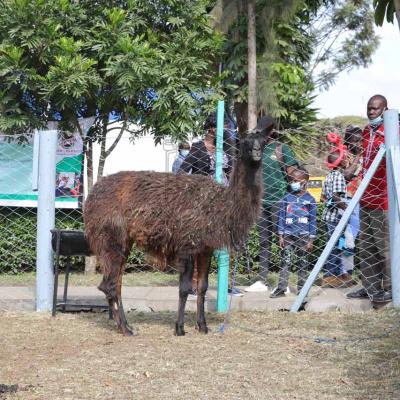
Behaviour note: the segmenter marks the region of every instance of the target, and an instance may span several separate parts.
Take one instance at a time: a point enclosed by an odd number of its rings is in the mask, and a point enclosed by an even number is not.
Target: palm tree
[[[391,23],[395,22],[394,21],[394,16],[395,14],[398,22],[399,28],[400,31],[400,0],[374,0],[373,3],[375,11],[375,21],[378,26],[382,26],[384,20],[386,15],[386,20]]]
[[[240,0],[218,0],[211,12],[213,19],[214,28],[226,33],[231,26],[236,22],[239,17],[245,15],[247,19],[247,73],[248,91],[247,104],[243,103],[239,103],[235,104],[235,109],[237,113],[241,114],[241,118],[237,115],[238,119],[243,119],[247,108],[247,130],[253,129],[256,125],[257,121],[257,65],[256,42],[256,31],[257,27],[256,20],[256,9],[259,14],[265,16],[269,14],[270,18],[266,18],[264,28],[270,30],[270,23],[273,18],[277,18],[281,15],[292,9],[292,5],[296,4],[296,0],[274,1]],[[239,127],[243,124],[238,121]]]
[[[240,15],[247,15],[247,31],[248,53],[248,71],[247,75],[248,83],[247,120],[248,129],[252,129],[256,126],[257,118],[257,79],[256,66],[257,62],[256,53],[256,0],[218,0],[211,12],[211,16],[213,17],[213,23],[215,28],[226,33],[228,30],[235,22]]]

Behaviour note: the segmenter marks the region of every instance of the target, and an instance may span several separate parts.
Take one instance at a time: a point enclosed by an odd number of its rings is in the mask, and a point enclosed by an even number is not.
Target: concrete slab
[[[373,307],[373,304],[367,299],[347,299],[346,295],[348,292],[357,289],[338,289],[326,288],[316,293],[312,296],[310,296],[308,301],[305,305],[305,311],[314,312],[339,311],[347,313],[370,311]]]
[[[178,305],[178,287],[123,287],[122,292],[125,311],[132,310],[146,312],[177,311]],[[305,305],[305,311],[312,312],[339,311],[350,313],[355,312],[362,312],[372,309],[374,305],[366,299],[346,299],[345,294],[353,289],[323,289],[316,286],[311,289]],[[245,292],[242,297],[232,297],[230,306],[233,311],[264,311],[289,310],[296,296],[292,287],[292,292],[284,297],[273,299],[269,298],[270,292],[256,293]],[[0,287],[0,311],[24,311],[31,312],[35,310],[35,287]],[[81,305],[87,304],[106,305],[105,295],[95,287],[71,286],[68,292],[68,301]],[[215,312],[217,293],[215,288],[210,288],[207,294],[205,307],[206,311]],[[189,297],[187,304],[187,310],[196,312],[196,299]],[[58,292],[59,302],[62,298],[63,289],[60,285]]]

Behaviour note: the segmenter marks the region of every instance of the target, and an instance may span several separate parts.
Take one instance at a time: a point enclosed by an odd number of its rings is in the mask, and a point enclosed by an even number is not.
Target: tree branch
[[[112,145],[107,149],[104,154],[105,158],[107,158],[111,153],[119,142],[125,129],[127,124],[127,121],[128,120],[124,119],[123,124],[117,137],[114,141]],[[108,130],[107,133],[108,133],[112,130]],[[117,128],[113,128],[111,129],[115,129]]]

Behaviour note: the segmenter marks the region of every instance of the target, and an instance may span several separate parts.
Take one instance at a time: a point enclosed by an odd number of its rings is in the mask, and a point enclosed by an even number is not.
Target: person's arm
[[[284,237],[283,239],[285,225],[286,219],[286,210],[287,206],[286,195],[280,202],[279,215],[278,222],[278,226],[279,244],[280,248],[284,248]]]
[[[332,197],[335,203],[336,207],[344,211],[347,207],[347,203],[342,200],[342,196],[346,194],[346,184],[344,176],[342,173],[336,173],[334,178],[333,185],[333,195]]]
[[[176,174],[180,174],[184,173],[188,174],[190,173],[198,158],[196,149],[197,149],[197,145],[195,142],[191,147],[190,151],[181,164]]]
[[[348,182],[352,180],[355,176],[356,172],[357,171],[361,156],[361,153],[357,154],[352,163],[348,168],[344,169],[343,173],[346,181]]]
[[[314,240],[316,238],[317,232],[317,207],[315,199],[311,196],[310,206],[309,213],[309,227],[310,239]]]

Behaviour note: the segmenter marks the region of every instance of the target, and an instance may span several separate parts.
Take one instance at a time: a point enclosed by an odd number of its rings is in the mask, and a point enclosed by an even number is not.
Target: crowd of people
[[[307,189],[309,174],[306,168],[297,160],[293,151],[288,145],[280,142],[279,131],[273,130],[266,143],[263,158],[264,197],[261,216],[258,227],[260,241],[259,264],[259,280],[244,290],[251,292],[270,292],[270,298],[283,297],[289,290],[289,276],[292,268],[297,271],[297,292],[301,290],[311,270],[310,257],[315,241],[319,234],[317,226],[317,202]],[[386,302],[391,300],[391,287],[388,230],[386,164],[383,159],[363,195],[360,204],[356,206],[338,242],[332,249],[323,269],[322,287],[348,287],[357,283],[354,278],[356,243],[358,247],[359,268],[361,273],[362,288],[347,293],[348,299],[368,298],[373,302]],[[343,134],[343,144],[329,151],[325,160],[329,171],[324,180],[321,198],[323,205],[322,219],[328,238],[332,235],[349,203],[384,140],[383,114],[387,107],[387,99],[380,94],[370,98],[367,105],[368,124],[362,129],[356,126],[348,126]],[[173,165],[173,172],[207,175],[215,179],[216,154],[216,119],[211,115],[204,125],[205,137],[191,146],[187,143],[180,143],[178,156]],[[280,269],[278,285],[274,288],[269,287],[269,273],[271,269],[271,255],[275,236],[280,250]],[[222,151],[223,167],[222,184],[228,185],[233,160],[228,151]],[[260,132],[275,122],[270,116],[264,116],[258,121],[256,130]],[[240,290],[230,285],[229,292],[234,295],[242,295]],[[194,275],[192,288],[196,287],[196,273]]]

